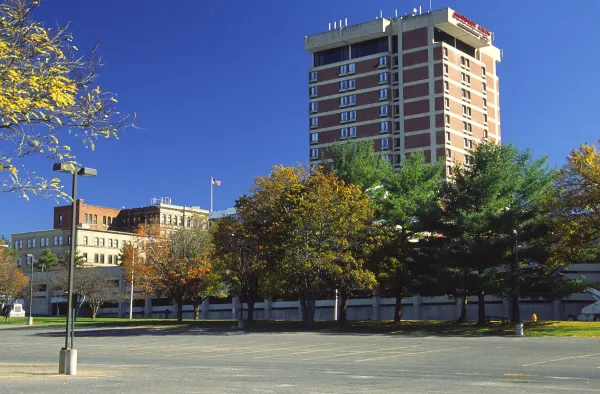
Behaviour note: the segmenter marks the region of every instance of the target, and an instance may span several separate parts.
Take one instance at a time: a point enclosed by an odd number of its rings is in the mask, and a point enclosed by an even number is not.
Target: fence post
[[[271,313],[272,309],[272,300],[270,299],[265,299],[264,302],[264,320],[266,320],[268,321],[272,319]]]
[[[380,310],[381,300],[381,296],[379,295],[375,295],[373,298],[373,320],[377,320],[375,321],[381,320]]]
[[[147,318],[152,318],[152,312],[153,304],[151,296],[147,296],[145,297],[144,312],[144,317]]]
[[[201,315],[200,318],[203,319],[208,319],[208,315],[210,306],[210,301],[209,297],[206,297],[202,302],[201,306],[200,315]]]
[[[422,300],[420,295],[417,295],[413,297],[413,307],[414,313],[413,315],[415,320],[421,320],[421,310]]]
[[[238,313],[241,309],[240,300],[238,296],[234,296],[233,298],[232,296],[232,319],[239,319]]]

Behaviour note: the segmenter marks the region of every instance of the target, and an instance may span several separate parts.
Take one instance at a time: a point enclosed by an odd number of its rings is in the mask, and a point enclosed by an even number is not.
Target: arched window
[[[187,227],[191,227],[191,219],[189,216],[187,219]]]
[[[184,225],[184,220],[183,216],[181,216],[179,222],[179,226],[183,227]]]
[[[166,216],[164,213],[162,216],[162,224],[165,224],[166,222]]]
[[[84,223],[88,223],[88,215],[86,212],[84,215]]]
[[[178,220],[178,219],[177,215],[174,215],[173,218],[173,225],[176,226],[177,226]]]
[[[93,224],[97,224],[97,215],[94,215],[93,220]]]
[[[166,224],[171,225],[172,223],[172,217],[170,214],[168,217],[168,223]]]

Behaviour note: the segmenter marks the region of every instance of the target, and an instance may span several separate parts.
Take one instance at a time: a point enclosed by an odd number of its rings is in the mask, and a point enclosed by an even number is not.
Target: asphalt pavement
[[[471,337],[413,336],[381,334],[294,333],[255,333],[223,329],[90,328],[77,330],[76,346],[79,353],[78,376],[57,375],[58,353],[64,342],[64,332],[59,328],[8,327],[0,328],[0,393],[249,393],[253,392],[282,393],[433,393],[437,392],[452,393],[555,393],[600,392],[600,340],[596,338],[524,337]]]

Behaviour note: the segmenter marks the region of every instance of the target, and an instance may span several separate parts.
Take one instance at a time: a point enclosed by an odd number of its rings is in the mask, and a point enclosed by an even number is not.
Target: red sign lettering
[[[487,37],[491,36],[491,32],[476,23],[468,18],[457,12],[454,12],[452,16],[455,19],[474,29],[480,34],[483,35],[479,38],[486,39],[487,42]]]

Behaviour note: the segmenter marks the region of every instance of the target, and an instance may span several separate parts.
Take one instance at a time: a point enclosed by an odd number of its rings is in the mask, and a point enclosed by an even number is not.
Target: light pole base
[[[28,325],[31,325],[29,326],[33,325],[33,317],[29,316],[31,317],[28,317]]]
[[[64,348],[60,350],[59,357],[59,374],[65,374],[66,370],[66,351]]]
[[[73,375],[77,375],[77,355],[78,357],[77,349],[61,349],[59,357],[59,374]]]
[[[518,336],[524,336],[524,334],[523,323],[516,323],[515,326],[515,335]]]
[[[78,353],[77,349],[70,349],[65,352],[67,352],[66,359],[66,375],[76,375],[77,373],[77,359]]]

